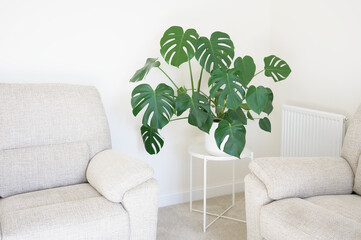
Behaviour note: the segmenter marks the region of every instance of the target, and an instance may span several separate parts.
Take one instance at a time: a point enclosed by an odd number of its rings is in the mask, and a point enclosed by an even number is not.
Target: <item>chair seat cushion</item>
[[[260,225],[261,233],[264,238],[268,240],[284,240],[282,239],[305,240],[313,239],[322,240],[336,240],[343,239],[352,240],[361,239],[361,197],[357,195],[327,195],[308,198],[307,199],[293,198],[275,201],[261,208]]]
[[[109,201],[104,198],[94,189],[88,183],[75,185],[16,195],[0,200],[0,223],[2,235],[2,240],[13,240],[17,239],[21,240],[58,239],[67,239],[71,240],[80,239],[129,239],[129,225],[128,214],[120,204],[116,204]]]

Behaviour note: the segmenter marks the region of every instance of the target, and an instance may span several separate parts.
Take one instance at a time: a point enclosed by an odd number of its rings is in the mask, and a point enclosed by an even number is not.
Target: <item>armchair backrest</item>
[[[348,161],[355,175],[354,191],[361,195],[361,165],[360,161],[361,155],[361,104],[357,110],[355,114],[350,121],[350,123],[345,136],[341,155]]]
[[[100,97],[95,87],[60,84],[0,84],[0,197],[5,197],[15,194],[49,188],[81,183],[86,181],[85,174],[89,160],[97,153],[111,147],[111,143],[108,124]]]

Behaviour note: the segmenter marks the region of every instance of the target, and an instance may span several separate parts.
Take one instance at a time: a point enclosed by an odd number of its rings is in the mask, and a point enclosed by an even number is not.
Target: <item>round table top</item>
[[[215,156],[210,154],[206,151],[204,142],[198,142],[200,143],[195,143],[190,145],[188,149],[189,154],[192,156],[199,158],[216,161],[223,161],[238,160],[242,158],[249,158],[252,156],[252,152],[251,149],[246,146],[245,147],[240,157],[240,158],[235,157],[230,155],[226,156]]]

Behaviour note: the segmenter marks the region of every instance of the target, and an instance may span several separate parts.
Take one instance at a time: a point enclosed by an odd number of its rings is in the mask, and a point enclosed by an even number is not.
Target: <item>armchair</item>
[[[251,173],[245,177],[245,189],[247,224],[247,240],[281,240],[285,239],[300,240],[306,240],[315,239],[319,240],[342,239],[352,240],[361,239],[361,155],[361,106],[360,106],[350,124],[344,140],[341,157],[287,158],[263,158],[257,159],[250,163]]]
[[[87,240],[92,239],[130,239],[135,240],[156,239],[158,188],[157,182],[153,177],[153,170],[145,163],[112,150],[108,124],[98,92],[94,87],[59,84],[0,84],[0,240],[79,239]]]

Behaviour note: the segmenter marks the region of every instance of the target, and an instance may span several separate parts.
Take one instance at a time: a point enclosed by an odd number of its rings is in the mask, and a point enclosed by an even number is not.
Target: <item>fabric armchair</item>
[[[112,150],[108,123],[98,91],[93,87],[62,84],[0,84],[0,240],[39,240],[43,239],[62,240],[97,240],[101,239],[116,240],[133,240],[156,239],[158,188],[157,182],[153,177],[153,170],[145,163]]]
[[[248,165],[252,173],[247,175],[245,179],[246,187],[245,191],[247,204],[246,212],[247,216],[247,233],[248,239],[264,239],[260,234],[261,208],[274,201],[290,198],[305,198],[322,195],[347,194],[352,193],[353,181],[354,176],[352,170],[346,160],[340,157],[338,158],[327,157],[323,158],[295,158],[262,158],[256,159]]]
[[[245,179],[246,214],[247,218],[247,240],[284,240],[288,239],[299,240],[318,239],[316,240],[345,239],[352,240],[361,239],[361,187],[361,162],[361,105],[350,124],[345,138],[341,157],[314,157],[302,158],[298,157],[290,158],[259,158],[251,162],[249,166],[251,173]]]

